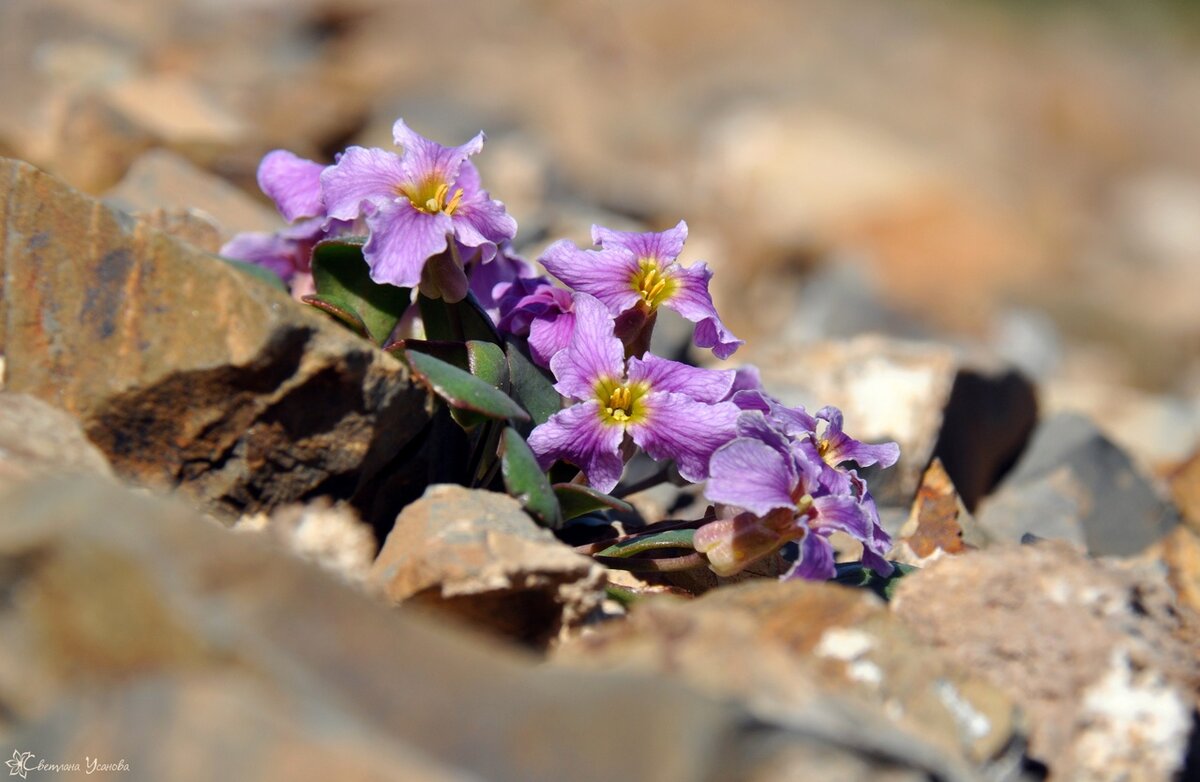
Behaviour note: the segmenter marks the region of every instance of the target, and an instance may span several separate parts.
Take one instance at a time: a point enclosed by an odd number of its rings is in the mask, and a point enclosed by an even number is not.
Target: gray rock
[[[1133,461],[1086,418],[1073,414],[1059,414],[1040,423],[1024,453],[994,495],[988,497],[979,510],[978,521],[991,538],[1018,542],[1027,532],[1041,538],[1067,540],[1081,549],[1097,555],[1134,555],[1163,537],[1179,520],[1176,510],[1160,496],[1149,479],[1140,473]]]
[[[0,351],[6,356],[7,388],[34,395],[75,415],[121,476],[145,485],[181,489],[214,512],[228,517],[265,510],[312,495],[361,496],[364,507],[378,498],[364,496],[373,477],[424,424],[426,393],[413,383],[402,365],[345,329],[220,260],[170,238],[90,199],[27,164],[0,160],[0,271]],[[390,520],[396,509],[382,504]]]
[[[6,487],[41,476],[80,473],[111,477],[112,471],[105,457],[84,435],[77,422],[72,416],[29,395],[0,391],[0,487]]]

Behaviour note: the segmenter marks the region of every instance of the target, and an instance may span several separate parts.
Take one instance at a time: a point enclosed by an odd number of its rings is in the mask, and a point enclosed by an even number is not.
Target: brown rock
[[[603,599],[603,570],[590,559],[570,550],[545,529],[538,527],[511,496],[450,485],[434,485],[400,514],[371,571],[370,582],[392,602],[434,608],[515,639],[537,646],[551,641],[562,628],[580,623]]]
[[[163,149],[153,149],[139,156],[120,183],[105,194],[104,201],[127,212],[140,212],[158,209],[180,210],[195,209],[216,223],[223,239],[228,240],[234,233],[246,231],[274,231],[283,224],[282,218],[260,199],[256,199],[222,179],[200,168],[178,153]]]
[[[41,476],[78,473],[109,476],[113,472],[103,455],[84,435],[77,420],[68,414],[28,395],[0,391],[0,489]]]
[[[230,266],[101,205],[26,164],[8,160],[0,164],[0,263],[4,277],[0,315],[0,349],[6,357],[8,389],[29,393],[75,414],[121,475],[147,485],[180,488],[216,512],[228,515],[267,509],[314,494],[355,495],[423,424],[425,395],[400,364],[352,334]]]
[[[326,496],[305,504],[296,503],[278,508],[269,514],[261,513],[242,517],[231,527],[233,531],[260,534],[303,559],[317,564],[352,584],[364,586],[377,550],[377,543],[372,528],[361,520],[353,508],[344,503],[333,504]]]
[[[144,211],[133,211],[132,215],[144,224],[178,240],[185,242],[205,252],[217,253],[223,244],[220,229],[212,219],[204,213],[193,209],[170,210],[161,208],[155,208]]]
[[[28,485],[6,495],[0,535],[0,594],[13,597],[0,602],[0,741],[49,760],[75,761],[80,752],[112,762],[125,757],[136,779],[326,780],[335,766],[340,780],[483,778],[507,782],[534,780],[718,782],[751,778],[757,769],[810,739],[789,724],[753,719],[746,710],[649,677],[549,669],[493,641],[456,631],[405,611],[388,610],[309,566],[202,520],[180,504],[87,479]]]
[[[923,476],[907,521],[900,530],[894,550],[889,554],[889,559],[920,567],[945,554],[959,554],[971,548],[978,548],[985,544],[986,538],[963,503],[940,460],[935,457]]]
[[[1194,530],[1200,531],[1200,451],[1197,451],[1182,465],[1176,469],[1169,479],[1171,495],[1177,508],[1180,512],[1183,521]]]
[[[1027,713],[1030,726],[1030,755],[1046,764],[1054,778],[1168,780],[1182,770],[1191,732],[1200,667],[1193,649],[1179,639],[1181,621],[1168,585],[1154,568],[1127,569],[1087,559],[1063,543],[1049,542],[1031,546],[1000,547],[943,559],[901,581],[892,604],[894,612],[922,639],[955,658],[958,663],[1001,689]]]
[[[1165,562],[1168,572],[1168,579],[1181,605],[1192,612],[1190,623],[1200,631],[1200,533],[1181,525],[1167,535],[1158,548],[1161,558]]]
[[[897,623],[873,594],[830,584],[758,580],[717,590],[691,601],[652,597],[635,604],[627,620],[609,623],[561,646],[553,657],[557,663],[622,670],[649,670],[680,677],[699,688],[749,703],[766,712],[784,716],[827,737],[837,734],[848,748],[920,767],[932,756],[944,764],[942,773],[962,774],[964,766],[985,765],[1006,756],[1015,748],[1015,716],[1010,702],[994,688],[963,675]]]

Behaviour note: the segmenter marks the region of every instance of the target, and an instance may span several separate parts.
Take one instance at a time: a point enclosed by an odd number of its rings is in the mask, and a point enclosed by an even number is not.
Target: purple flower
[[[706,479],[711,453],[731,438],[738,408],[722,400],[733,383],[733,372],[699,369],[651,355],[625,360],[623,346],[615,336],[613,317],[602,303],[588,294],[577,293],[574,300],[575,328],[569,345],[551,358],[550,366],[557,380],[556,390],[579,403],[560,411],[532,432],[528,441],[544,470],[560,458],[581,468],[592,487],[606,493],[616,486],[623,470],[622,448],[626,434],[653,459],[674,459],[682,477],[697,482]]]
[[[822,446],[825,440],[815,438],[816,420],[802,411],[775,404],[771,410],[747,409],[737,417],[737,437],[713,453],[705,496],[712,501],[742,509],[751,515],[718,520],[696,530],[695,548],[708,556],[712,569],[722,575],[734,573],[791,541],[800,541],[801,557],[784,578],[829,579],[836,573],[829,535],[838,530],[863,543],[863,563],[884,576],[893,570],[885,556],[891,541],[879,522],[877,511],[864,483],[854,471],[837,469],[821,456],[840,446]],[[841,416],[832,407],[819,411],[830,423],[824,434],[841,434]],[[891,449],[884,446],[866,446],[874,456],[892,457]]]
[[[675,228],[659,233],[620,232],[593,225],[592,239],[601,249],[583,250],[567,240],[556,242],[547,249],[541,260],[547,270],[575,290],[592,295],[602,301],[616,317],[637,308],[649,314],[655,312],[660,305],[670,308],[695,324],[694,339],[697,346],[711,349],[718,358],[728,358],[743,342],[729,332],[717,315],[708,287],[712,274],[703,262],[686,268],[676,261],[687,238],[687,224],[682,221]]]
[[[575,328],[574,300],[570,292],[555,285],[544,277],[518,279],[508,284],[497,285],[494,291],[500,314],[497,327],[503,332],[527,338],[533,360],[542,367],[549,367],[552,357],[566,348],[570,342]]]
[[[425,261],[448,250],[451,240],[466,248],[477,248],[484,262],[492,260],[497,250],[497,244],[515,236],[516,224],[499,201],[492,200],[481,187],[478,171],[466,158],[480,151],[485,140],[482,132],[461,147],[444,147],[410,130],[401,119],[393,127],[394,142],[404,150],[402,156],[377,148],[350,147],[321,177],[328,214],[335,219],[354,219],[364,214],[370,234],[363,251],[375,281],[410,288],[419,284]]]
[[[469,271],[469,290],[494,323],[498,324],[501,318],[500,300],[516,281],[538,277],[537,269],[513,251],[510,242],[505,241],[498,246],[496,256],[488,263],[478,262],[471,264]]]
[[[280,149],[268,153],[260,163],[257,173],[257,180],[261,190],[274,201],[281,215],[290,223],[304,218],[325,217],[326,213],[322,196],[320,176],[326,167],[318,163],[301,158],[289,151]]]

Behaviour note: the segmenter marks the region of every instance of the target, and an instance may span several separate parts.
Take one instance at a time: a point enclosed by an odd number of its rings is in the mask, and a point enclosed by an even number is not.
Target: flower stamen
[[[637,292],[647,307],[653,311],[674,292],[675,281],[661,272],[656,262],[652,259],[640,259],[639,268],[631,280],[633,289]]]

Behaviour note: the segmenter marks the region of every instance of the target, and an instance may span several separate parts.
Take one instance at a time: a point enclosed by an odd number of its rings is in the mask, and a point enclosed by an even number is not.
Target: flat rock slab
[[[1020,754],[1021,741],[1012,702],[994,687],[955,668],[943,656],[917,641],[870,592],[831,584],[758,580],[716,590],[692,601],[657,596],[635,603],[627,620],[605,624],[558,647],[554,659],[558,664],[615,670],[646,670],[682,678],[700,689],[755,705],[835,742],[852,755],[876,758],[875,773],[883,773],[889,763],[934,771],[940,778],[969,778],[986,768],[1003,768]],[[830,778],[814,771],[811,778]]]
[[[0,391],[0,489],[39,477],[77,473],[112,476],[112,470],[104,456],[84,435],[77,421],[67,413],[29,395]]]
[[[1182,773],[1192,733],[1200,671],[1195,645],[1185,641],[1187,628],[1159,567],[1126,568],[1091,560],[1059,541],[1023,546],[1003,546],[943,559],[901,581],[892,603],[893,611],[917,636],[1003,690],[1027,713],[1030,727],[1030,755],[1048,766],[1053,779],[1122,780],[1170,780]]]
[[[282,780],[485,779],[500,782],[610,782],[722,782],[766,778],[755,770],[812,743],[787,725],[753,718],[746,710],[652,677],[551,669],[507,646],[370,600],[314,567],[206,521],[182,505],[92,478],[29,484],[5,495],[0,540],[0,744],[50,760],[83,761],[83,755],[130,763],[129,778],[144,780]]]
[[[1136,554],[1158,541],[1179,522],[1178,513],[1158,492],[1149,478],[1143,475],[1128,455],[1112,442],[1089,420],[1079,415],[1063,413],[1040,422],[1026,450],[998,490],[981,505],[977,518],[988,537],[1018,543],[1026,533],[1042,538],[1064,540],[1091,554],[1125,556]]]
[[[603,570],[594,561],[571,550],[546,530],[537,526],[514,498],[501,494],[449,485],[434,485],[399,515],[370,573],[370,584],[392,602],[436,608],[476,625],[533,645],[543,645],[555,637],[561,628],[578,624],[603,601]]]
[[[25,163],[2,159],[0,173],[0,352],[6,357],[7,389],[30,394],[74,414],[120,475],[145,485],[183,489],[211,510],[226,516],[263,510],[316,494],[355,496],[426,420],[425,396],[398,362],[324,317],[292,302],[286,293],[256,281],[231,265],[175,240],[85,196]]]

